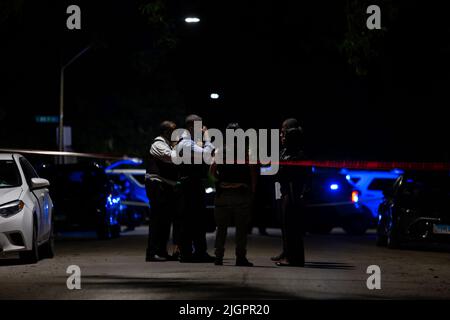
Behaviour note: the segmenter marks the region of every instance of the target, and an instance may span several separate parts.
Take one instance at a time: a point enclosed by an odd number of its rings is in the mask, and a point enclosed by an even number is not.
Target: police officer
[[[186,117],[185,124],[186,131],[182,136],[176,147],[177,156],[183,156],[183,153],[187,153],[191,158],[190,164],[183,163],[179,165],[180,169],[180,180],[182,193],[181,232],[181,251],[180,262],[213,262],[214,258],[207,253],[206,230],[205,216],[206,212],[205,205],[205,189],[203,183],[203,179],[206,175],[207,168],[203,160],[213,155],[214,147],[209,140],[207,129],[201,125],[202,118],[196,115],[190,115]],[[193,141],[197,135],[201,136],[199,141]],[[195,127],[199,127],[201,132],[194,132]]]
[[[283,122],[280,135],[282,147],[280,158],[281,163],[278,174],[278,178],[281,188],[281,215],[283,246],[283,250],[281,254],[271,259],[279,266],[304,266],[305,262],[303,236],[304,232],[303,211],[304,194],[309,182],[309,169],[304,167],[283,165],[283,161],[296,161],[304,159],[302,136],[302,130],[296,119],[290,118]]]
[[[170,237],[170,229],[173,221],[173,238],[175,246],[179,245],[179,226],[178,221],[180,197],[177,191],[178,168],[172,161],[175,155],[175,150],[172,149],[171,140],[172,133],[176,128],[175,122],[165,121],[160,124],[160,135],[154,140],[150,149],[150,153],[145,181],[147,194],[151,205],[151,210],[150,214],[148,243],[146,255],[146,261],[165,261],[175,259],[168,254],[167,248],[167,244]]]

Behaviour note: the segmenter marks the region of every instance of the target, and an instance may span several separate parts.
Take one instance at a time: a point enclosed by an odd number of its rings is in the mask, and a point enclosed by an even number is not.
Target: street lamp
[[[59,151],[64,151],[64,75],[65,69],[75,61],[86,52],[90,49],[90,45],[80,52],[75,56],[68,62],[61,67],[60,76],[60,102],[59,125]],[[60,163],[64,163],[64,158],[63,155],[60,159]]]
[[[186,17],[185,20],[186,23],[199,23],[200,21],[201,20],[197,17]]]
[[[220,97],[218,93],[211,93],[210,96],[211,99],[216,100],[220,98],[218,97]]]

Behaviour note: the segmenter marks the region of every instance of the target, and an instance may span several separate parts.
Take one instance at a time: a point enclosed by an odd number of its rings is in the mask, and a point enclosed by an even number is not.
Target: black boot
[[[270,258],[272,262],[273,261],[276,262],[284,259],[285,257],[285,255],[286,254],[282,253],[278,255]]]
[[[253,267],[253,263],[249,262],[246,257],[240,257],[236,259],[236,266],[251,267]]]

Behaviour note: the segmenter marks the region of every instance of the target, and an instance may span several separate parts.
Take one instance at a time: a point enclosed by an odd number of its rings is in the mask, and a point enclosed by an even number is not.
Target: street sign
[[[59,123],[59,116],[36,116],[35,119],[36,123]]]

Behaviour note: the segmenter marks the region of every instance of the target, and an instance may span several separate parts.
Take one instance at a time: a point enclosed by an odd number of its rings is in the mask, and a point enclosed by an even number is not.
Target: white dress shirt
[[[172,161],[176,156],[176,151],[171,147],[169,142],[163,137],[162,136],[158,136],[155,140],[150,149],[150,154],[156,158],[164,162],[168,163],[172,163]]]

